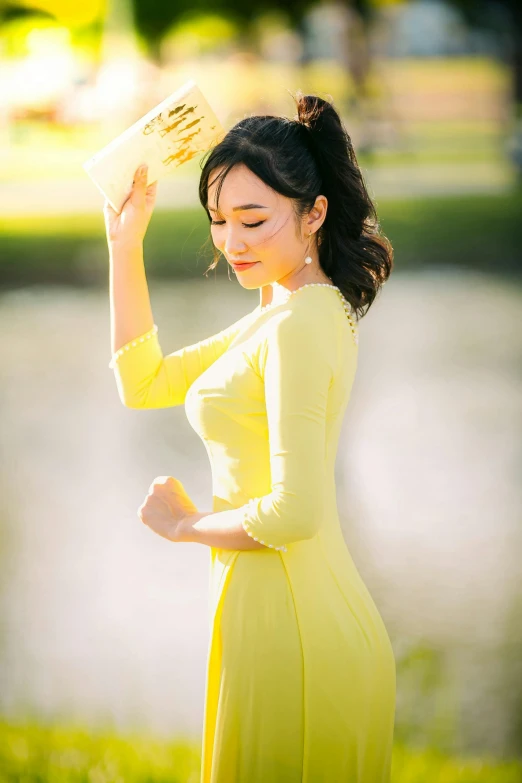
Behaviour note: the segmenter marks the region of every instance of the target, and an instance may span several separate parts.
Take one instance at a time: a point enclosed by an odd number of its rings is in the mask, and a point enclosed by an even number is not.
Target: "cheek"
[[[211,238],[214,245],[221,253],[224,253],[227,240],[227,231],[226,227],[222,226],[217,226],[211,228]]]
[[[257,246],[260,252],[268,251],[272,252],[277,247],[284,248],[288,240],[288,224],[282,219],[268,221],[262,226],[257,229],[252,229],[252,237],[250,241],[251,246]]]

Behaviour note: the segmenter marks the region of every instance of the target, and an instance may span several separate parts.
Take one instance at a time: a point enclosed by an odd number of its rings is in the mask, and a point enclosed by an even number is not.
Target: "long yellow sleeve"
[[[209,337],[164,356],[160,345],[156,326],[152,329],[121,347],[112,358],[109,366],[114,370],[119,396],[123,404],[128,408],[143,409],[171,407],[183,404],[189,387],[215,360],[225,352],[234,338],[248,323],[253,313],[249,313],[223,330]]]
[[[270,547],[287,551],[285,545],[315,536],[321,524],[327,487],[326,474],[326,420],[330,387],[338,371],[340,337],[338,315],[327,300],[314,314],[302,300],[298,306],[272,317],[267,326],[267,335],[259,350],[259,371],[264,381],[269,444],[271,479],[271,493],[252,499],[239,508],[219,512],[227,516],[227,521],[238,520],[253,538]]]

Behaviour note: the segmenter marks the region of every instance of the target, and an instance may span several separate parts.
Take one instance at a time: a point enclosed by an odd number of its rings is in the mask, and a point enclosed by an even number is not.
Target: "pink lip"
[[[237,269],[241,269],[250,267],[257,263],[258,262],[245,262],[237,263],[232,261],[231,263],[234,268]]]

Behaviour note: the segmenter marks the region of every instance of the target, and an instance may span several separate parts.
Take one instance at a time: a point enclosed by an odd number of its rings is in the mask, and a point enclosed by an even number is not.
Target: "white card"
[[[142,162],[148,165],[147,185],[171,173],[180,165],[208,149],[214,143],[220,141],[226,132],[195,82],[192,78],[179,89],[156,106],[83,164],[83,168],[116,212],[120,212],[132,186],[135,171]]]

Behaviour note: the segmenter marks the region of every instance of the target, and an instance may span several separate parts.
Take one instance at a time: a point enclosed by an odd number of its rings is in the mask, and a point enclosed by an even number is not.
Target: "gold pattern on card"
[[[148,122],[143,129],[143,135],[149,135],[155,132],[162,138],[169,134],[169,142],[177,146],[177,150],[162,161],[166,167],[175,162],[177,166],[189,160],[197,154],[199,150],[195,148],[194,141],[201,132],[202,128],[186,133],[200,124],[205,118],[204,114],[194,117],[197,107],[185,103],[158,115]],[[217,125],[212,125],[211,130],[215,129]],[[171,121],[174,116],[176,121]],[[192,117],[191,122],[187,121]]]

